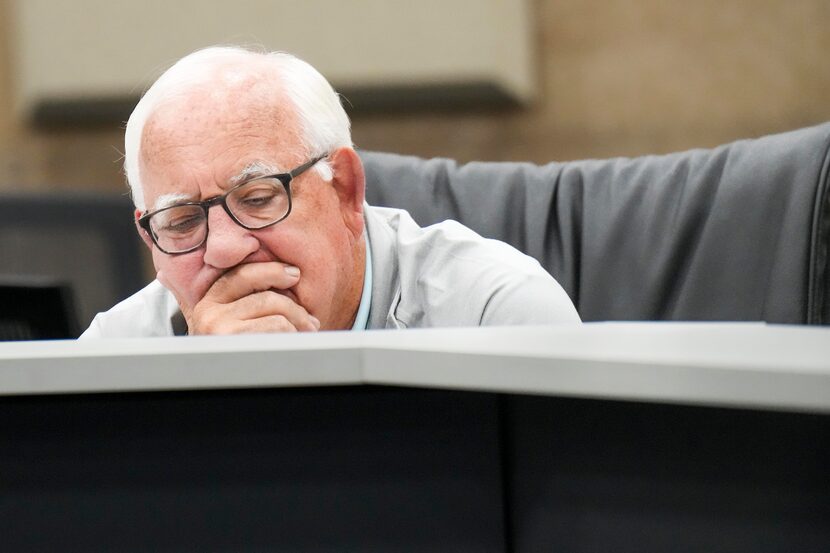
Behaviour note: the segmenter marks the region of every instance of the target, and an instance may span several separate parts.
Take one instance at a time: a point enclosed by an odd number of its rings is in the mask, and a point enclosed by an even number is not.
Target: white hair
[[[307,158],[323,155],[341,147],[351,147],[350,123],[337,94],[323,76],[308,63],[284,52],[258,52],[235,46],[217,46],[199,50],[182,58],[161,75],[145,93],[134,109],[126,125],[124,170],[136,208],[143,211],[145,207],[139,164],[142,136],[145,124],[161,102],[185,94],[195,86],[221,86],[221,79],[217,79],[217,72],[224,69],[229,73],[245,72],[247,66],[259,74],[265,71],[263,78],[276,78],[282,85],[281,90],[274,95],[284,93],[293,108],[299,124],[301,145]],[[320,162],[314,168],[324,180],[332,180],[332,171],[328,163]]]

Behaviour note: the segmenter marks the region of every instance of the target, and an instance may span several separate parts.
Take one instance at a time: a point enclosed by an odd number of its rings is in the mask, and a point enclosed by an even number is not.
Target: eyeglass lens
[[[225,205],[237,222],[248,229],[257,229],[266,227],[287,216],[290,204],[288,193],[282,182],[275,178],[262,178],[244,184],[232,190],[225,198]],[[183,252],[197,247],[203,243],[206,238],[208,229],[206,208],[199,205],[180,205],[161,210],[152,216],[149,221],[151,229],[160,248],[169,253]]]

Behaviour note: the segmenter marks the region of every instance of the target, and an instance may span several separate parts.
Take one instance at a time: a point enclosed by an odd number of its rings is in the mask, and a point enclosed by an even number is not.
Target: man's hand
[[[299,269],[279,262],[260,262],[240,265],[223,274],[208,290],[202,299],[192,306],[181,300],[183,296],[169,286],[161,272],[157,277],[176,297],[188,325],[189,335],[315,331],[319,329],[321,323],[294,300],[294,296],[288,289],[296,284],[300,278]]]

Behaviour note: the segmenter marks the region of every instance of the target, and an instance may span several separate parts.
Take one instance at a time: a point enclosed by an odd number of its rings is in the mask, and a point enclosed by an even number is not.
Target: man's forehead
[[[240,169],[236,171],[224,182],[215,183],[222,189],[226,189],[238,184],[261,177],[273,175],[279,173],[287,171],[279,165],[265,160],[257,159],[242,165]],[[157,196],[150,207],[151,210],[156,210],[180,203],[192,201],[197,201],[201,199],[199,191],[195,187],[192,193],[173,190],[174,191],[164,192]],[[162,188],[167,189],[176,188],[176,182]]]
[[[172,152],[174,156],[178,150],[187,149],[195,151],[241,149],[267,149],[271,151],[295,151],[302,148],[302,138],[300,130],[293,120],[285,116],[269,115],[261,111],[254,114],[239,112],[237,116],[223,115],[210,116],[201,111],[195,111],[191,113],[162,112],[154,114],[149,118],[142,134],[140,155],[143,161],[157,161]],[[203,161],[208,162],[215,156],[208,156]]]
[[[261,94],[247,94],[243,92],[232,98],[226,92],[196,88],[176,95],[158,104],[146,121],[142,135],[139,163],[147,204],[159,208],[163,197],[174,203],[182,201],[181,194],[186,195],[186,200],[198,200],[203,191],[202,185],[216,186],[223,189],[248,179],[285,170],[303,149],[295,115],[285,102],[279,102],[279,91],[266,98]]]
[[[226,78],[211,82],[184,85],[175,92],[156,101],[146,123],[154,121],[167,128],[174,130],[181,127],[196,128],[211,126],[223,127],[241,123],[249,123],[264,122],[270,125],[277,123],[282,127],[291,127],[296,118],[293,106],[279,81],[265,77],[246,76],[247,78]]]
[[[143,129],[141,140],[141,153],[146,156],[158,155],[168,148],[214,143],[233,145],[238,142],[260,141],[290,143],[299,141],[300,137],[296,116],[289,102],[282,100],[284,96],[276,92],[269,97],[258,94],[247,94],[243,91],[238,94],[197,89],[181,93],[159,102],[148,117]]]

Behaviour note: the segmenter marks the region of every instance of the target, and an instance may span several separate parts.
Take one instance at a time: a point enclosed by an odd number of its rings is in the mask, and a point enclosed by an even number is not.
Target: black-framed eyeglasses
[[[291,212],[292,204],[290,184],[292,180],[327,156],[323,155],[315,158],[288,172],[253,178],[240,183],[221,195],[201,201],[180,203],[144,214],[138,220],[139,226],[147,232],[158,249],[167,254],[183,254],[197,249],[205,243],[208,235],[208,211],[212,206],[221,205],[230,218],[242,227],[251,230],[263,229],[284,220]]]

